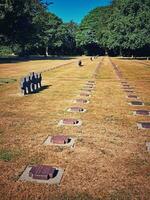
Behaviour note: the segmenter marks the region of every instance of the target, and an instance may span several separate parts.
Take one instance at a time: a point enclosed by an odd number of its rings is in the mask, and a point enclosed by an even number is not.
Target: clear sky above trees
[[[98,7],[99,6],[105,6],[110,4],[111,0],[48,0],[48,2],[54,1],[54,4],[49,6],[49,11],[54,13],[62,19],[63,19],[64,22],[68,22],[71,20],[73,20],[75,22],[80,23],[84,16],[87,15],[88,12],[94,8]]]

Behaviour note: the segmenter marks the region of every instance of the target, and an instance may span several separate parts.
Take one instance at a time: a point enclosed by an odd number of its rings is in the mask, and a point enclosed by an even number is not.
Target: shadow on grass
[[[14,57],[0,57],[0,64],[9,63],[14,63],[23,62],[27,62],[33,60],[31,61],[42,60],[48,60],[46,61],[55,60],[70,60],[76,57],[63,56],[65,57],[59,56],[50,56],[46,57],[42,56],[36,56],[24,57],[20,57],[14,56],[16,57],[12,56]]]
[[[52,85],[46,85],[42,86],[40,90],[37,92],[40,92],[44,90],[49,89],[49,87],[52,87]]]
[[[52,86],[53,85],[45,85],[43,86],[39,89],[34,92],[32,92],[29,94],[25,94],[25,96],[31,95],[32,94],[36,94],[42,92],[44,90],[50,89],[48,88]]]

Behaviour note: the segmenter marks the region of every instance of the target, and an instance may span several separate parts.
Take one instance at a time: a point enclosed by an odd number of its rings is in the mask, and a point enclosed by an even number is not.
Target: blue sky
[[[52,1],[54,2],[54,4],[49,6],[49,11],[55,14],[59,17],[65,22],[70,22],[68,21],[72,20],[75,22],[80,23],[80,22],[87,13],[94,8],[98,7],[99,6],[105,6],[110,4],[111,0],[48,0],[49,2]]]

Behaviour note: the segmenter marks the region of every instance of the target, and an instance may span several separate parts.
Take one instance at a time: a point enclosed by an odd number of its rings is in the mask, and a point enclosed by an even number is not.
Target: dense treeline
[[[42,0],[1,0],[0,9],[0,44],[1,48],[0,53],[6,54],[12,51],[13,52],[18,55],[43,54],[46,56],[49,54],[62,55],[72,55],[81,54],[94,55],[98,54],[102,55],[107,54],[115,55],[134,56],[138,55],[144,56],[149,55],[150,49],[150,0],[114,0],[110,6],[104,7],[99,7],[93,10],[82,20],[80,26],[73,22],[65,23],[58,17],[48,11],[46,6]]]
[[[67,23],[63,23],[61,19],[55,15],[47,11],[47,8],[43,1],[37,0],[1,0],[0,9],[0,46],[7,46],[12,49],[15,54],[23,55],[36,54],[45,54],[46,56],[49,54],[76,54],[76,50],[75,33],[77,29],[77,25],[73,22]]]
[[[105,7],[101,7],[97,8],[90,12],[83,20],[80,25],[80,29],[76,36],[77,38],[78,45],[83,47],[87,51],[89,46],[93,46],[94,50],[102,53],[102,50],[109,54],[116,55],[123,55],[127,56],[138,55],[149,55],[150,53],[150,0],[114,0],[111,6]],[[99,49],[101,46],[101,51]]]

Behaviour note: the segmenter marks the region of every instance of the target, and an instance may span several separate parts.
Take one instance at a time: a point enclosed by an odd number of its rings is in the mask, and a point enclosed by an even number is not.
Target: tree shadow
[[[54,56],[50,56],[46,57],[42,56],[37,56],[23,57],[15,56],[17,57],[12,56],[14,57],[11,56],[9,57],[0,57],[0,64],[11,63],[27,62],[32,60],[33,61],[43,60],[47,61],[54,60],[70,60],[75,58],[76,57],[64,56],[56,56],[58,57]]]

